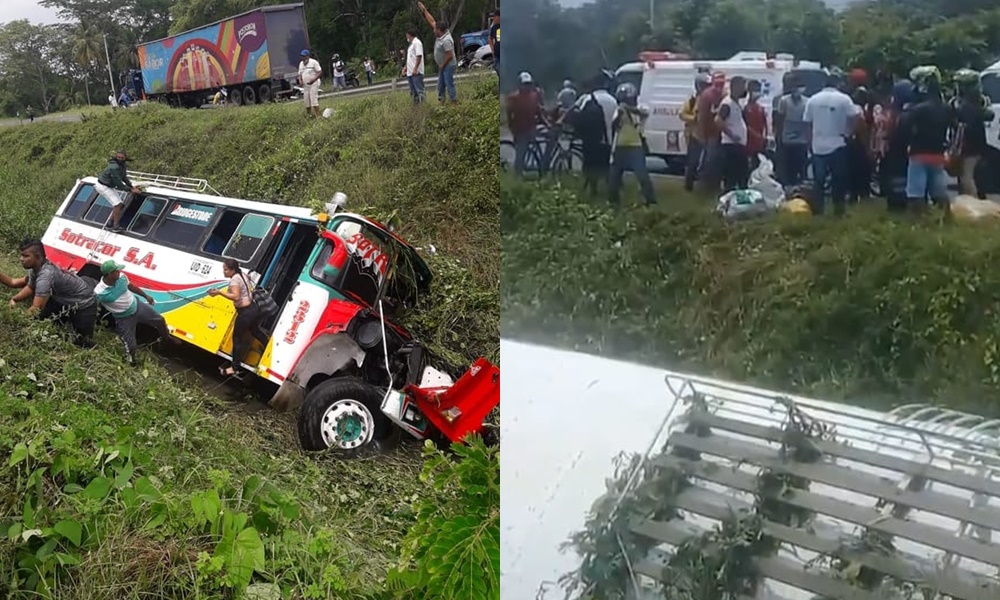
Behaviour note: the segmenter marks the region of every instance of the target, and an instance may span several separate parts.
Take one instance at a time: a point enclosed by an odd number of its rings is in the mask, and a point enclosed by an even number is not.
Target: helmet
[[[699,92],[703,90],[711,85],[711,76],[707,73],[701,72],[703,73],[699,73],[695,76],[694,83],[695,90]]]
[[[571,80],[567,79],[563,81],[563,87],[566,88],[571,88],[573,87],[573,83]]]
[[[533,79],[532,75],[528,72],[524,71],[519,74],[518,78],[520,85],[529,85],[533,83]]]
[[[627,102],[636,99],[638,94],[634,85],[630,83],[623,83],[618,86],[615,94],[618,101],[623,102]]]
[[[960,85],[964,85],[975,84],[979,82],[980,76],[979,72],[966,68],[957,70],[953,77],[955,82]]]
[[[340,59],[340,55],[338,54],[334,54],[333,56],[333,60],[338,60]]]
[[[909,78],[918,86],[926,85],[935,83],[940,84],[941,80],[941,75],[940,71],[936,66],[930,65],[921,65],[913,68],[909,74]]]
[[[914,97],[915,87],[913,83],[907,79],[902,79],[895,83],[892,90],[892,99],[893,107],[897,110],[901,110],[904,106],[912,101]]]

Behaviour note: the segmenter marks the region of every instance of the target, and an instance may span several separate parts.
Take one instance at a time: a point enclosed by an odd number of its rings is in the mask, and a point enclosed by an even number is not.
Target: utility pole
[[[649,5],[649,17],[650,33],[653,34],[654,30],[654,6],[655,0],[650,0]]]
[[[106,55],[107,65],[109,77],[109,81],[111,85],[111,94],[114,95],[116,87],[113,76],[107,42],[107,34],[102,34],[103,38]]]

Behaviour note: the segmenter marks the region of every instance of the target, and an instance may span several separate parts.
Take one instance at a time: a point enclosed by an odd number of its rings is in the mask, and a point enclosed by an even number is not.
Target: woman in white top
[[[739,101],[747,95],[747,80],[740,76],[734,76],[730,82],[730,93],[721,103],[716,119],[716,123],[721,131],[721,157],[723,186],[724,192],[746,188],[748,184],[749,170],[749,159],[746,149],[748,133],[741,106]]]
[[[236,308],[237,314],[234,324],[233,337],[232,360],[228,367],[220,367],[220,374],[229,377],[237,376],[239,366],[245,358],[251,344],[251,337],[255,338],[266,346],[267,337],[259,328],[262,315],[260,309],[254,301],[247,278],[240,268],[239,264],[235,259],[227,258],[223,263],[223,273],[230,280],[226,289],[209,289],[207,293],[211,296],[222,296],[232,301]]]

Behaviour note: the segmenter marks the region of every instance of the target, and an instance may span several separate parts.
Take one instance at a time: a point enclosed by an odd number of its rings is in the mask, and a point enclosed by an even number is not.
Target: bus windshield
[[[1000,72],[989,72],[983,74],[981,78],[982,89],[983,93],[993,104],[1000,103]]]

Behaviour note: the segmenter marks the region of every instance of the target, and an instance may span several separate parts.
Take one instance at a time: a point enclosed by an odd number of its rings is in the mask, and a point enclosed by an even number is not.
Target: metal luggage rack
[[[155,174],[133,171],[128,171],[128,175],[136,185],[148,185],[176,190],[180,191],[205,194],[209,193],[219,196],[223,195],[210,185],[208,181],[204,179]]]
[[[619,537],[629,576],[627,595],[633,598],[664,598],[663,584],[675,577],[666,567],[677,549],[725,524],[755,519],[760,531],[774,543],[773,549],[753,556],[757,591],[740,600],[874,600],[888,598],[932,600],[995,600],[1000,597],[1000,548],[994,532],[1000,532],[1000,421],[931,406],[909,405],[884,413],[776,394],[696,377],[668,376],[667,383],[675,401],[644,459],[633,470],[611,513],[613,519],[627,497],[669,487],[681,490],[662,502],[676,508],[673,518],[654,518],[646,514],[629,515],[627,528],[651,550],[631,560]],[[802,458],[791,444],[807,421],[812,458]],[[761,486],[764,476],[785,482],[776,493]],[[684,477],[683,486],[663,485],[665,477]],[[658,456],[652,451],[666,431],[666,439]],[[673,418],[679,404],[689,406],[684,416]],[[786,519],[785,508],[795,517]]]

